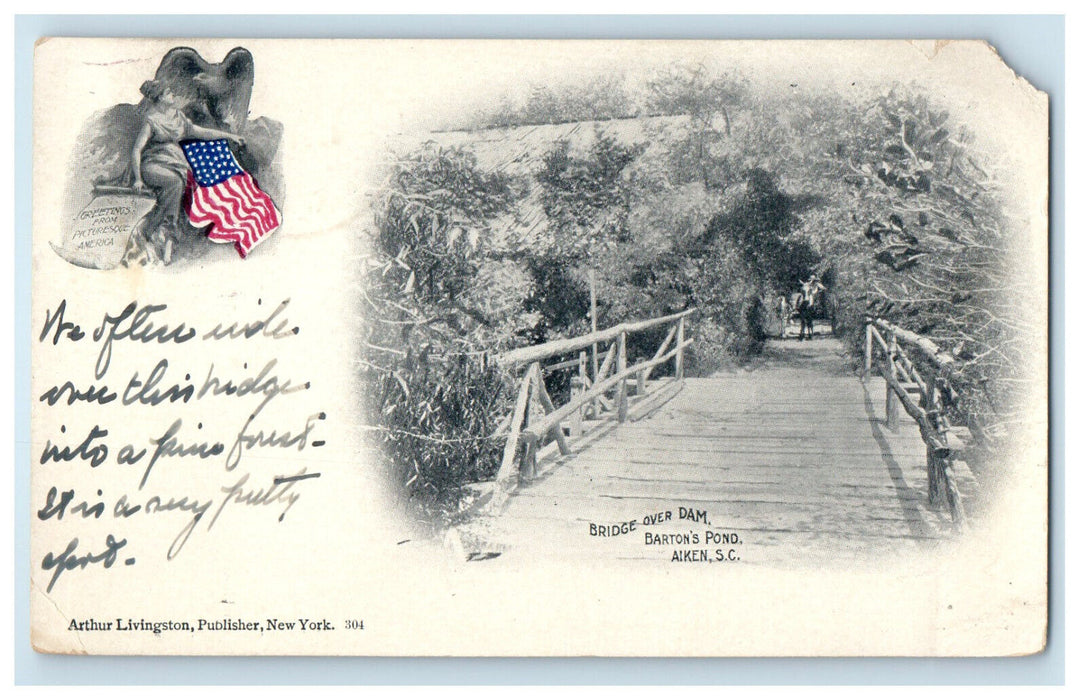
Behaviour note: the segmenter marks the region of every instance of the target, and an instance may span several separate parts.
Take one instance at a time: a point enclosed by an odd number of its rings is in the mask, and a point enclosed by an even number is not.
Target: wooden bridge
[[[817,326],[815,340],[799,342],[795,334],[770,341],[760,359],[748,368],[696,379],[683,376],[686,312],[572,339],[517,350],[499,359],[510,368],[525,367],[518,399],[511,416],[502,468],[476,513],[449,532],[447,543],[468,559],[515,558],[638,559],[712,564],[736,562],[818,566],[832,559],[864,558],[927,548],[963,526],[977,486],[972,474],[961,460],[960,432],[943,417],[949,389],[942,382],[939,364],[947,359],[930,342],[881,321],[872,321],[862,368],[826,326]],[[653,358],[627,363],[628,336],[670,328]],[[569,402],[556,408],[543,381],[549,370],[573,372]],[[597,343],[608,347],[594,374],[588,353]],[[899,404],[918,424],[898,425]]]

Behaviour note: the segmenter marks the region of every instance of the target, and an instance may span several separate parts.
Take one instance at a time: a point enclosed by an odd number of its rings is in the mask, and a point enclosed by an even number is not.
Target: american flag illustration
[[[281,223],[280,214],[270,197],[260,189],[256,182],[238,163],[231,152],[225,139],[208,141],[190,141],[181,145],[191,168],[189,179],[191,197],[188,206],[188,217],[195,227],[212,224],[207,234],[211,241],[233,243],[240,256],[244,259],[253,248],[270,235]]]

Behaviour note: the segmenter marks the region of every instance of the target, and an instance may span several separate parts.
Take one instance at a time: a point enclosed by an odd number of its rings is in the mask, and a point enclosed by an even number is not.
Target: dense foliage
[[[492,476],[502,444],[492,436],[508,401],[508,384],[489,363],[486,356],[534,324],[521,309],[520,301],[531,287],[531,278],[516,268],[511,269],[489,245],[488,224],[512,205],[513,193],[509,179],[480,172],[471,153],[428,146],[402,161],[395,169],[376,206],[374,250],[367,267],[362,291],[364,334],[360,365],[368,426],[376,431],[375,442],[385,455],[399,494],[436,515],[450,511],[459,499],[462,485]]]
[[[931,338],[956,358],[956,371],[947,377],[959,395],[956,404],[961,419],[970,423],[980,439],[997,443],[1016,419],[1019,376],[1028,362],[1029,349],[1044,329],[1032,326],[1030,310],[1019,295],[1031,284],[1017,267],[1016,253],[1023,228],[1006,218],[993,169],[973,143],[973,138],[965,126],[953,124],[947,111],[934,108],[924,96],[897,89],[876,97],[860,118],[851,117],[850,139],[834,143],[835,158],[827,159],[826,172],[839,225],[813,238],[850,276],[840,284],[842,298],[855,299],[851,329],[860,331],[860,300],[865,311]]]
[[[960,415],[986,439],[997,440],[1015,418],[1015,376],[1033,339],[1021,304],[1015,304],[1014,248],[1021,228],[1005,219],[995,176],[966,129],[915,91],[900,88],[850,101],[821,94],[768,97],[754,94],[742,80],[674,67],[651,78],[634,96],[614,80],[583,91],[537,91],[526,105],[494,115],[496,124],[541,123],[642,114],[683,115],[683,129],[636,142],[620,139],[599,121],[590,145],[552,142],[529,176],[480,169],[470,148],[445,149],[429,144],[399,159],[374,205],[375,225],[363,294],[363,317],[368,321],[359,366],[369,399],[368,422],[385,452],[401,493],[439,515],[454,512],[465,484],[493,477],[502,449],[496,432],[510,407],[514,378],[499,372],[487,358],[500,350],[587,332],[591,278],[595,280],[600,327],[691,308],[689,372],[706,374],[760,352],[771,302],[814,272],[836,300],[836,329],[859,350],[867,313],[929,336],[953,354],[959,367],[951,381]],[[544,220],[529,238],[517,233],[524,209],[542,209]],[[661,338],[649,334],[632,340],[631,356],[650,356]],[[549,389],[561,393],[563,383],[551,377]]]

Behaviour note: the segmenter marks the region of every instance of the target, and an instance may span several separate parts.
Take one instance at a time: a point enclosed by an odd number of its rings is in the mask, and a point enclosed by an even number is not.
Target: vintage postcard
[[[394,41],[47,38],[35,47],[31,435],[31,638],[37,651],[66,654],[575,656],[1024,655],[1044,650],[1047,637],[1047,287],[1048,101],[983,42]]]

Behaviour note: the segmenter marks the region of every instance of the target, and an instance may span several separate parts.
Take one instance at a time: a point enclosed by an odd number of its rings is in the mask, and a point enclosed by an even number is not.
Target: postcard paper
[[[1047,101],[982,42],[395,41],[43,38],[35,49],[31,387],[31,640],[39,652],[72,654],[569,656],[1024,655],[1045,648],[1047,624]]]

